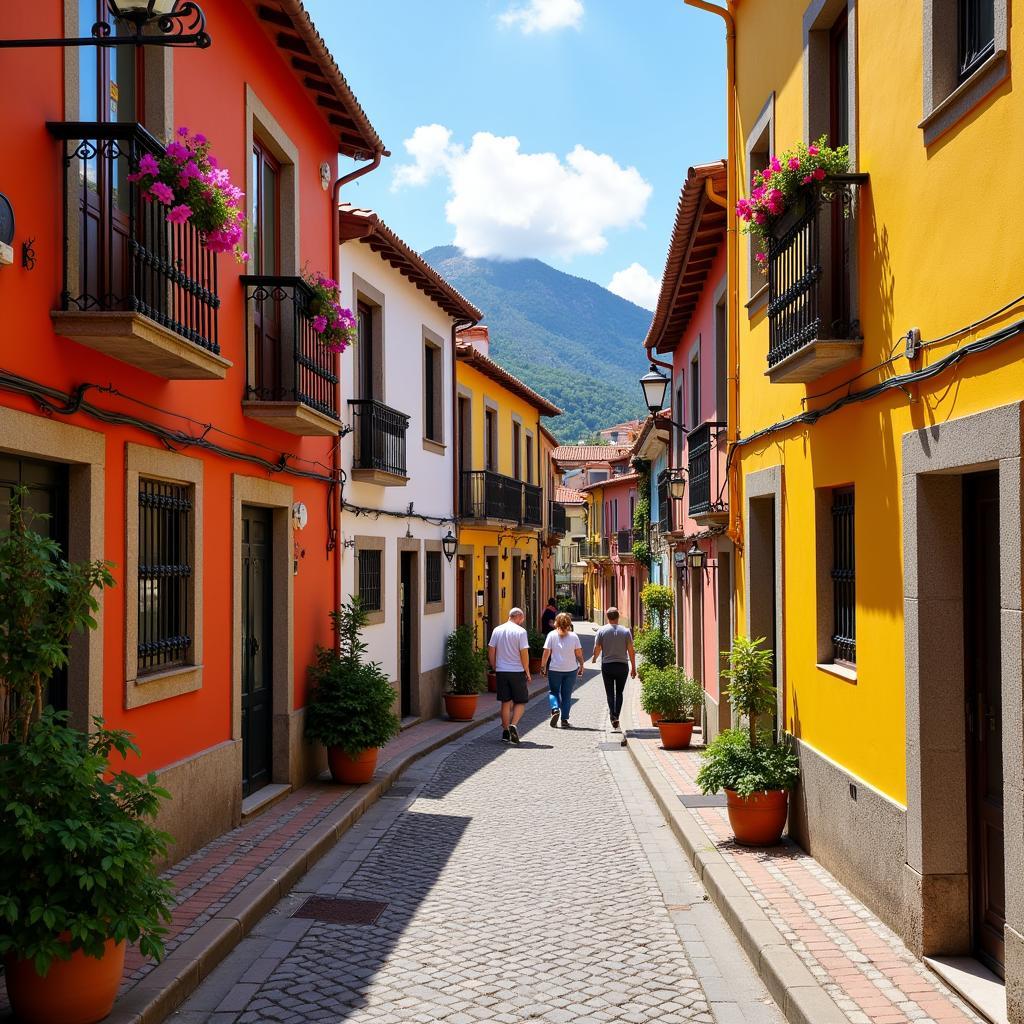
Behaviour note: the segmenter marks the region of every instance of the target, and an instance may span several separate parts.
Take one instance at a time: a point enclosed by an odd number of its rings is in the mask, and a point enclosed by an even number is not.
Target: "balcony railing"
[[[626,529],[617,531],[616,538],[616,549],[619,557],[628,556],[632,556],[634,535],[632,529]]]
[[[162,157],[165,149],[147,130],[136,123],[48,123],[50,132],[63,142],[63,272],[60,304],[63,312],[139,313],[203,351],[219,355],[217,256],[203,247],[200,234],[190,223],[168,224],[165,205],[143,200],[138,184],[128,180],[144,153]],[[203,376],[199,372],[177,376]],[[104,347],[101,339],[94,347]]]
[[[461,511],[464,518],[478,520],[494,519],[517,524],[525,523],[524,485],[521,481],[487,470],[463,471],[461,475]]]
[[[554,501],[549,501],[549,532],[554,535],[564,535],[567,531],[567,514],[565,506],[558,502]]]
[[[705,422],[692,430],[687,437],[689,516],[694,517],[724,513],[726,508],[724,492],[722,486],[722,460],[717,442],[726,424],[718,422]]]
[[[672,502],[668,481],[669,469],[661,470],[657,479],[659,515],[658,528],[661,535],[665,536],[672,531]]]
[[[543,493],[542,488],[538,485],[523,483],[523,512],[522,523],[526,525],[541,527],[542,523]]]
[[[858,354],[861,340],[853,271],[856,241],[856,217],[855,190],[867,180],[866,174],[849,174],[830,177],[786,211],[775,226],[767,249],[768,263],[769,373],[775,381],[811,381]]]
[[[380,473],[403,479],[407,477],[406,438],[409,416],[372,399],[349,400],[349,406],[353,414],[354,426],[353,469]]]
[[[583,541],[580,544],[580,557],[583,559],[606,559],[610,557],[610,545],[607,538],[598,538],[600,539]]]
[[[337,376],[334,371],[335,357],[322,343],[314,330],[310,310],[313,294],[308,285],[299,277],[248,275],[240,279],[245,292],[248,331],[246,399],[253,402],[300,403],[336,421],[340,420],[336,402]]]

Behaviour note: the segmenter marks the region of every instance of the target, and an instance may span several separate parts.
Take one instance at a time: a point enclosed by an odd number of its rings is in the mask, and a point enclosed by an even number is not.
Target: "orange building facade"
[[[92,715],[133,733],[143,753],[138,770],[156,770],[172,796],[161,823],[174,836],[176,860],[238,822],[244,809],[310,777],[319,766],[302,738],[308,669],[317,645],[331,643],[328,613],[337,600],[339,504],[335,455],[339,431],[337,356],[322,347],[312,330],[311,294],[299,278],[304,267],[336,277],[331,211],[337,198],[338,155],[369,161],[384,148],[298,1],[204,0],[210,48],[145,46],[7,49],[0,65],[0,90],[20,101],[3,105],[4,134],[19,143],[0,173],[0,188],[14,209],[13,262],[0,267],[0,301],[6,313],[0,387],[0,498],[25,485],[30,506],[51,516],[35,528],[54,534],[71,560],[104,559],[112,563],[117,586],[103,593],[99,629],[73,641],[66,678],[54,679],[50,698],[84,728]],[[191,225],[167,224],[164,206],[145,202],[129,176],[145,152],[159,157],[179,126],[202,133],[245,197],[247,264],[205,251]],[[85,36],[107,6],[94,0],[67,0],[62,4],[2,6],[0,39]]]

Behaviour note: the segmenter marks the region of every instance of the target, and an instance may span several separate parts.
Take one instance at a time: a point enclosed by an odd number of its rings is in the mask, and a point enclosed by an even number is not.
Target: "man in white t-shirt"
[[[515,607],[510,610],[507,622],[493,630],[488,644],[488,656],[490,667],[496,673],[497,689],[497,700],[501,703],[502,741],[517,744],[521,741],[516,727],[524,712],[529,699],[528,689],[531,678],[529,667],[529,646],[527,632],[522,625],[525,615],[522,609]]]

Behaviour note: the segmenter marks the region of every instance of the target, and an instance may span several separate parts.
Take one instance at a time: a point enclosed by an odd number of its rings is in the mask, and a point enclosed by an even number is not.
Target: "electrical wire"
[[[381,516],[399,519],[416,519],[439,527],[448,524],[454,524],[458,520],[453,516],[444,516],[424,514],[409,510],[400,511],[359,506],[343,500],[342,505],[343,510],[351,512],[358,517],[372,517],[376,522]]]

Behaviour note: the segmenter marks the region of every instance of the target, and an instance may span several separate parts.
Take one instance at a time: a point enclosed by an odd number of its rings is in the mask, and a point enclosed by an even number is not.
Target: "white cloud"
[[[518,27],[525,35],[535,32],[547,32],[565,28],[578,28],[583,18],[584,8],[582,0],[528,0],[524,4],[511,7],[499,16],[502,25]]]
[[[441,125],[420,126],[405,144],[415,162],[397,167],[392,188],[422,185],[441,172],[447,175],[451,198],[446,205],[446,218],[455,227],[454,243],[472,257],[522,258],[528,257],[568,259],[576,255],[600,253],[606,248],[608,230],[628,228],[640,223],[652,190],[635,167],[622,167],[608,154],[599,154],[578,145],[563,160],[553,153],[523,153],[515,136],[500,137],[486,132],[476,133],[468,149],[451,141],[451,133]]]
[[[628,267],[615,273],[607,286],[608,290],[648,310],[655,310],[660,289],[660,282],[651,275],[641,264],[634,262]]]

